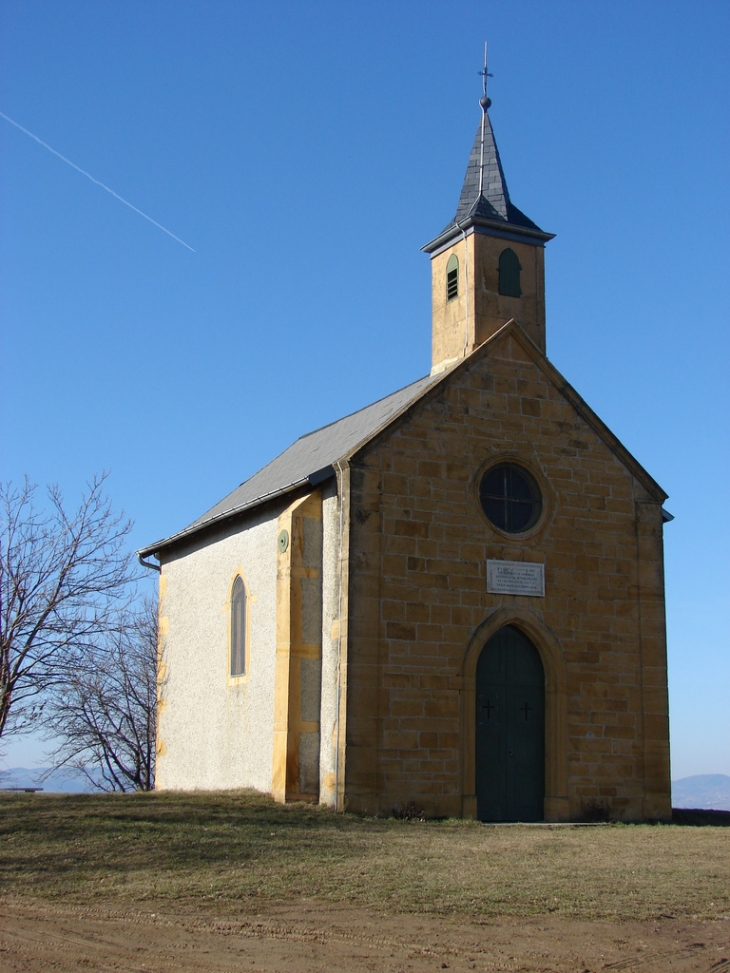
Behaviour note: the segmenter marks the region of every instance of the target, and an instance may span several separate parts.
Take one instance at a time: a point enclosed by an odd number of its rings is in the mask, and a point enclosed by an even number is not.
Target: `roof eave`
[[[219,524],[296,490],[307,485],[312,489],[336,474],[331,465],[310,474],[274,491],[271,491],[244,504],[230,508],[203,522],[192,525],[167,538],[158,541],[135,552],[139,558],[153,556],[159,560],[159,552]]]
[[[421,248],[422,252],[434,255],[450,246],[454,240],[465,234],[469,235],[475,231],[516,241],[542,245],[554,238],[555,234],[548,233],[538,228],[534,229],[503,221],[489,220],[482,217],[469,217],[459,223],[455,222],[449,226],[431,241]]]

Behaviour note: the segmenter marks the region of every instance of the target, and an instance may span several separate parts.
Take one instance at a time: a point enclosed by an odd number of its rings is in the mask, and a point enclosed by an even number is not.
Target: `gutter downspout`
[[[143,555],[139,552],[137,552],[137,558],[140,564],[147,569],[152,570],[158,573],[161,573],[161,567],[150,562],[144,560]]]

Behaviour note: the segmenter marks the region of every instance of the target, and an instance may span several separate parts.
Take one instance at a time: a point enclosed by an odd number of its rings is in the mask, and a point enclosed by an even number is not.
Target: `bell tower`
[[[554,235],[543,231],[511,202],[488,112],[491,102],[486,92],[488,74],[485,55],[483,95],[480,101],[481,119],[471,153],[455,217],[439,235],[422,249],[432,257],[432,374],[438,373],[471,352],[511,319],[516,320],[544,354],[546,345],[545,332],[544,246]]]

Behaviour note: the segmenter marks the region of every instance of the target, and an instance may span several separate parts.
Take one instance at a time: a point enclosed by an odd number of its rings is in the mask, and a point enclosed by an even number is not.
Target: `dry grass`
[[[261,796],[243,792],[207,794],[97,795],[0,795],[0,894],[26,895],[69,902],[190,900],[223,904],[229,909],[250,898],[348,900],[383,913],[415,912],[476,917],[558,915],[587,918],[647,918],[660,916],[713,918],[730,916],[730,828],[610,825],[591,828],[496,828],[460,821],[429,822],[368,819],[301,805],[280,806]]]

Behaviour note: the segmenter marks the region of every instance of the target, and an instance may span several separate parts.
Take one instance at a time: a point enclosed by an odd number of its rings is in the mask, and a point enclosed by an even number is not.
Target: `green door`
[[[476,785],[478,818],[483,821],[541,821],[544,814],[544,671],[538,651],[529,639],[513,626],[505,626],[496,633],[483,648],[477,665],[476,684]]]

